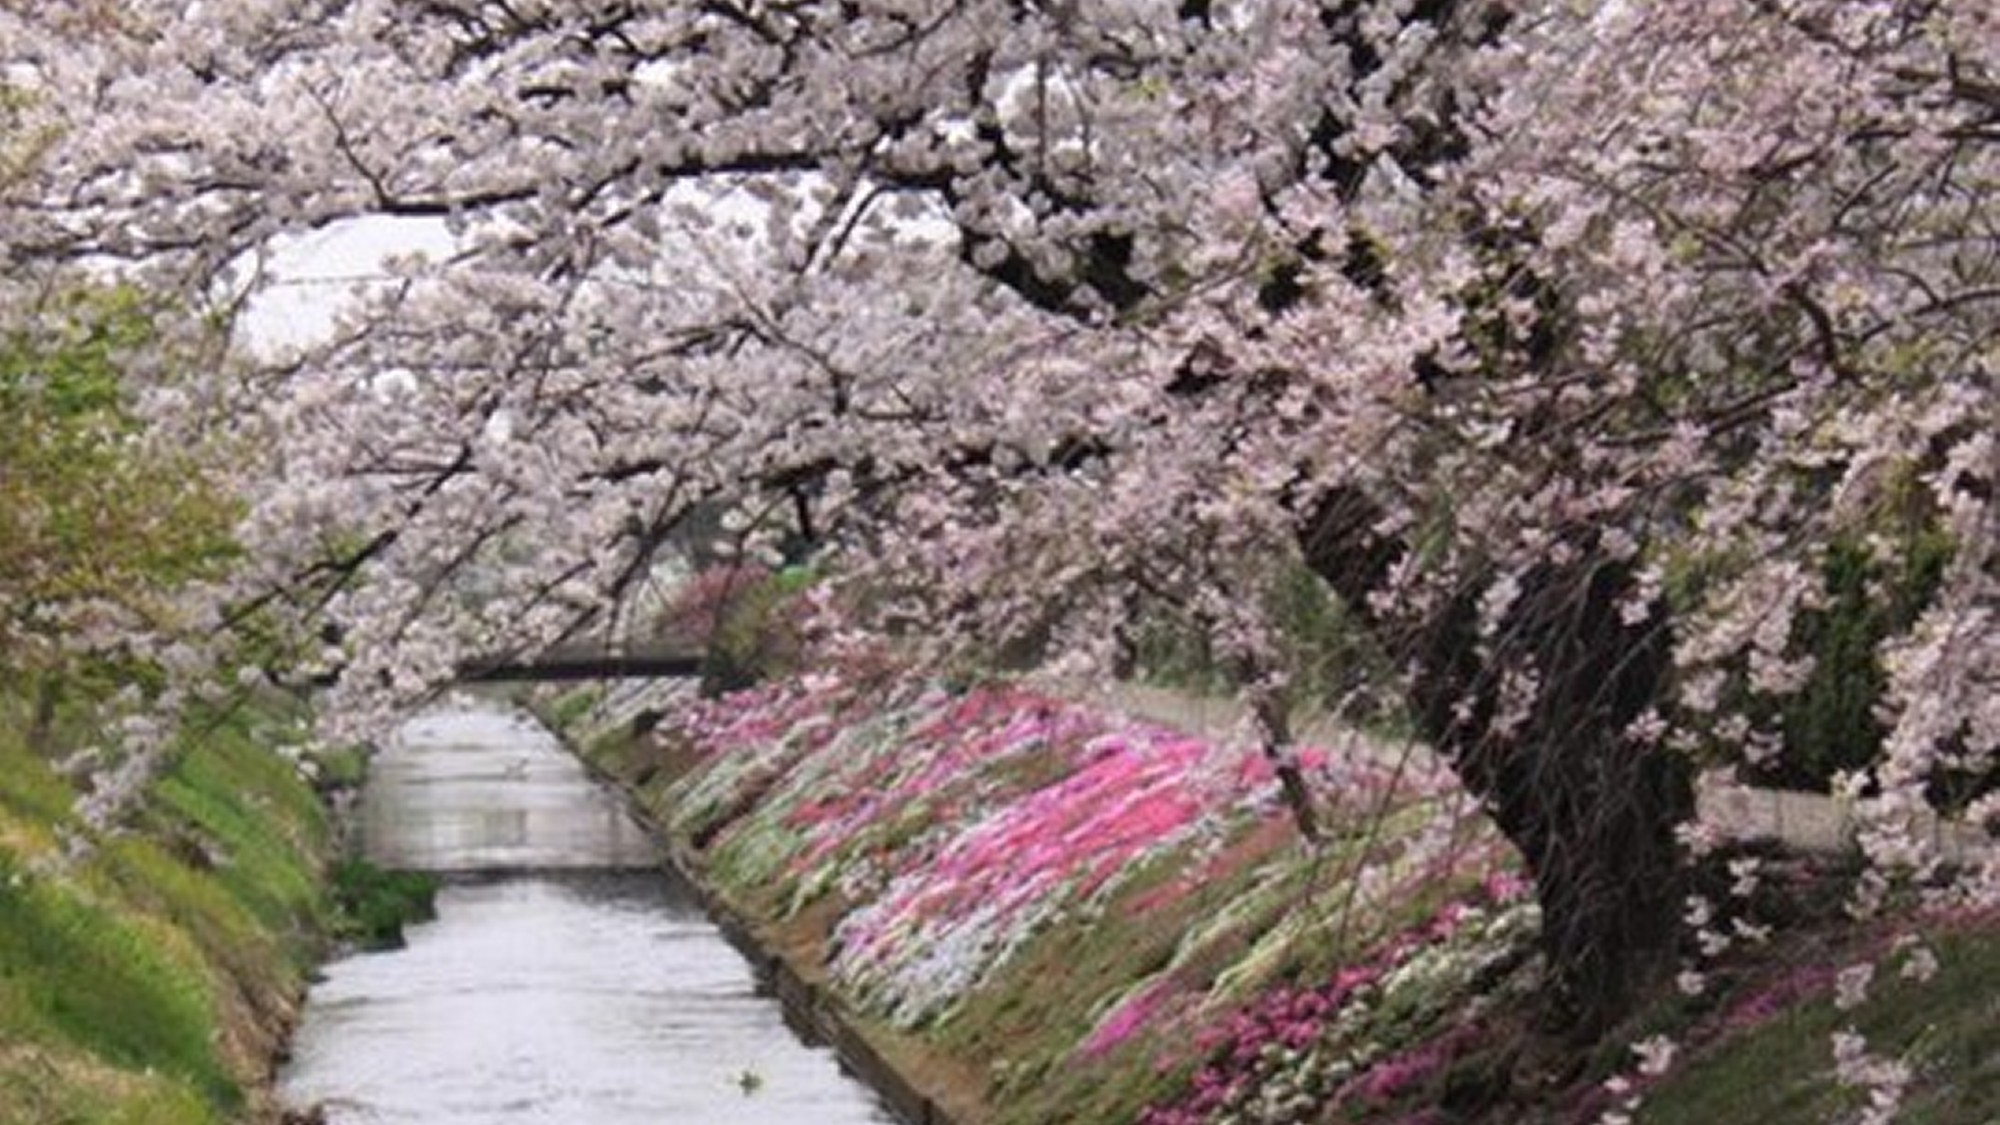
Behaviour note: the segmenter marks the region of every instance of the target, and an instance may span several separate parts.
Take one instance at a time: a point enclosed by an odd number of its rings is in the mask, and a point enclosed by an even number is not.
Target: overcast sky
[[[273,282],[253,297],[243,319],[244,338],[259,352],[270,353],[325,340],[340,309],[357,289],[383,277],[383,263],[392,256],[422,254],[441,259],[456,248],[441,219],[370,217],[343,222],[309,234],[282,237],[273,244],[268,267]]]

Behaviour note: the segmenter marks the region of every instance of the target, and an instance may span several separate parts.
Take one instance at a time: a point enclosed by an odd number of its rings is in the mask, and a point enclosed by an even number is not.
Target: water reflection
[[[333,1122],[441,1125],[664,1125],[891,1122],[865,1089],[840,1074],[830,1051],[803,1047],[788,1031],[774,1002],[757,995],[749,968],[704,917],[686,889],[655,871],[606,870],[651,858],[615,801],[588,782],[545,732],[505,713],[485,711],[423,719],[386,755],[364,800],[367,847],[375,856],[418,858],[442,870],[465,872],[479,862],[538,874],[456,882],[441,893],[437,921],[410,929],[408,948],[335,961],[313,991],[281,1088],[290,1105],[324,1104]],[[480,810],[476,802],[498,792],[499,806]]]
[[[362,847],[371,859],[385,867],[442,871],[550,870],[569,868],[648,867],[657,862],[656,850],[613,794],[592,782],[576,759],[563,752],[553,736],[529,717],[490,706],[424,715],[405,726],[373,763],[361,818]]]

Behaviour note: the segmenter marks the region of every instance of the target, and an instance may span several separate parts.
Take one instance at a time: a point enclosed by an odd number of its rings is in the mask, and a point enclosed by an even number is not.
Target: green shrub
[[[1885,567],[1856,540],[1836,541],[1822,564],[1827,599],[1821,607],[1801,614],[1794,628],[1794,644],[1813,658],[1814,666],[1803,688],[1784,702],[1780,716],[1788,751],[1757,775],[1760,781],[1788,787],[1826,791],[1837,773],[1865,768],[1878,756],[1885,733],[1876,714],[1886,683],[1878,655],[1882,641],[1910,627],[1933,596],[1951,551],[1948,541],[1939,536],[1918,534],[1911,539],[1901,567]]]
[[[358,789],[365,779],[367,767],[367,753],[363,747],[349,746],[320,751],[309,756],[314,768],[313,786],[322,793],[346,789]]]
[[[1395,722],[1394,708],[1384,708],[1375,697],[1391,694],[1373,690],[1391,682],[1386,663],[1373,641],[1321,579],[1303,565],[1288,566],[1265,593],[1266,609],[1281,627],[1281,656],[1291,684],[1291,703],[1295,709],[1323,711],[1372,728]],[[1206,630],[1193,627],[1169,612],[1144,616],[1133,640],[1133,663],[1138,676],[1161,685],[1210,694],[1226,694],[1238,687],[1236,674],[1213,648]]]
[[[593,709],[603,697],[602,689],[592,687],[584,687],[561,695],[547,711],[547,724],[560,733],[569,731]]]
[[[1871,602],[1868,589],[1873,570],[1865,553],[1851,545],[1843,545],[1830,552],[1824,569],[1828,598],[1825,608],[1803,615],[1797,627],[1799,644],[1815,658],[1814,670],[1803,689],[1787,703],[1783,717],[1789,751],[1765,775],[1768,780],[1789,786],[1825,790],[1836,773],[1865,767],[1878,752],[1884,734],[1873,712],[1886,682],[1875,651],[1892,624],[1886,608]]]
[[[361,859],[348,859],[336,865],[332,872],[332,888],[338,913],[337,932],[346,939],[372,949],[400,947],[403,943],[403,927],[408,924],[428,920],[435,916],[434,898],[439,883],[434,876],[415,872],[388,871]]]

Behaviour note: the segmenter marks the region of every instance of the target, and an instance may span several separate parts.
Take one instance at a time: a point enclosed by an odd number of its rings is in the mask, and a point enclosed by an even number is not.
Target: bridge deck
[[[461,682],[482,683],[534,681],[547,682],[623,678],[699,678],[704,660],[699,652],[682,648],[661,646],[614,651],[602,648],[555,648],[534,656],[497,658],[469,662],[460,669]]]

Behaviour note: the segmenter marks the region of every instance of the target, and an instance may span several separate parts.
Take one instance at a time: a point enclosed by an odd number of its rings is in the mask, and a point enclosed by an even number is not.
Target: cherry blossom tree
[[[1991,902],[2000,878],[1991,854],[1946,881],[1910,832],[1937,769],[1991,770],[2000,735],[1994,428],[2000,314],[2000,16],[1979,0],[1176,0],[701,0],[129,0],[68,0],[0,13],[11,81],[59,125],[35,171],[6,183],[0,234],[14,270],[90,260],[225,310],[255,288],[274,239],[372,216],[447,223],[458,252],[408,261],[324,345],[233,366],[181,410],[264,450],[243,535],[256,560],[214,597],[222,618],[279,611],[323,624],[338,715],[366,719],[448,677],[463,654],[537,646],[617,619],[686,521],[723,506],[753,553],[776,528],[811,539],[858,589],[856,627],[891,633],[929,662],[1035,639],[1053,653],[1105,659],[1140,610],[1181,614],[1236,665],[1300,810],[1310,808],[1288,756],[1275,623],[1256,595],[1287,565],[1319,573],[1396,663],[1406,713],[1520,849],[1536,880],[1562,1016],[1596,1030],[1672,955],[1691,763],[1786,754],[1771,708],[1812,676],[1796,623],[1825,597],[1824,558],[1838,544],[1900,574],[1920,540],[1950,548],[1910,624],[1880,640],[1882,753],[1855,785],[1868,824],[1869,906],[1912,887]]]

